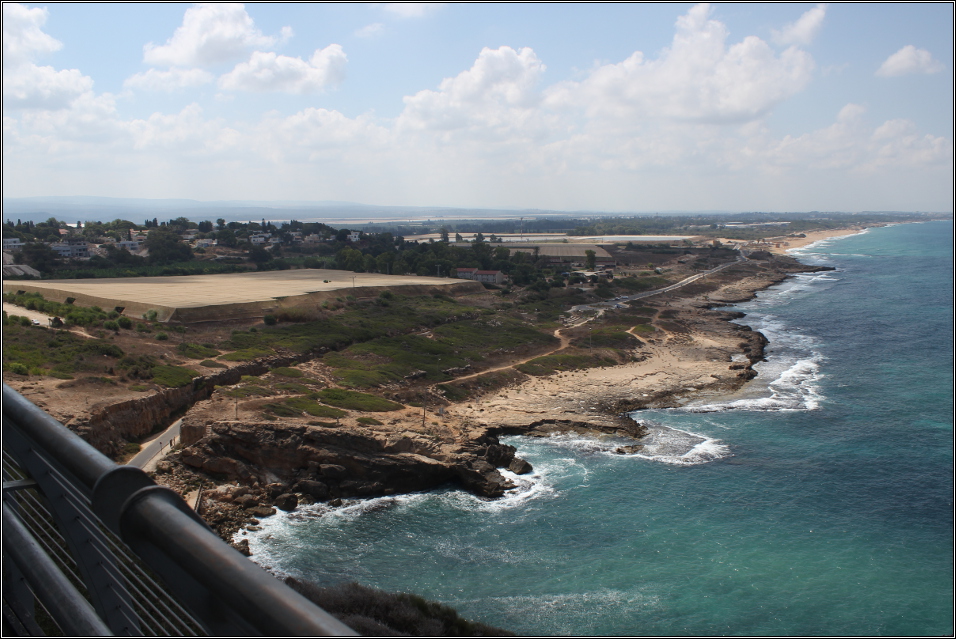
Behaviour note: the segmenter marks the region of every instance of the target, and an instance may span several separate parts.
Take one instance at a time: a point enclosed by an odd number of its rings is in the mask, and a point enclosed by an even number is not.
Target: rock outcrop
[[[514,466],[516,472],[530,472],[530,464],[515,457],[515,447],[500,444],[495,436],[480,433],[462,442],[443,442],[415,432],[389,433],[359,427],[345,428],[262,422],[254,423],[218,422],[208,426],[208,434],[199,441],[183,449],[180,458],[184,464],[224,481],[234,481],[249,486],[278,485],[270,491],[306,495],[315,500],[396,494],[430,489],[454,480],[476,494],[486,497],[497,497],[515,486],[497,470]],[[239,501],[252,495],[232,499],[244,507],[252,506]],[[276,496],[276,505],[284,509],[289,500],[280,503]]]

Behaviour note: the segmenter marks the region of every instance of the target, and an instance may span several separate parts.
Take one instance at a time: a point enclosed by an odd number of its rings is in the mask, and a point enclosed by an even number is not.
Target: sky
[[[3,197],[88,196],[278,201],[344,201],[381,205],[623,212],[688,211],[953,211],[953,7],[952,3],[580,4],[179,4],[3,4]]]

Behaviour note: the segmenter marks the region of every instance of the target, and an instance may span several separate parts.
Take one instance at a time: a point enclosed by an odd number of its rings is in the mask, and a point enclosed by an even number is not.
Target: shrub
[[[347,415],[346,411],[341,410],[327,406],[323,406],[314,400],[307,397],[298,397],[286,400],[284,403],[288,406],[301,412],[305,412],[316,417],[320,417],[336,419]]]
[[[220,354],[219,351],[206,345],[201,346],[193,343],[185,343],[185,342],[178,345],[176,350],[185,356],[191,359],[200,359],[214,357]]]
[[[328,388],[320,391],[315,395],[324,403],[346,409],[370,412],[383,412],[399,410],[405,407],[401,404],[376,396],[355,391],[335,388]]]
[[[103,323],[103,327],[108,330],[111,330],[115,332],[119,332],[119,324],[115,321],[110,320]]]
[[[271,326],[276,325],[277,321],[276,315],[268,314],[264,316],[263,320],[266,325]]]
[[[196,371],[183,367],[163,365],[153,366],[153,381],[164,386],[178,388],[191,383],[193,378],[199,376]]]
[[[22,375],[26,376],[29,375],[29,369],[24,365],[20,363],[14,363],[10,365],[10,372],[18,375]]]
[[[200,365],[205,367],[212,368],[228,368],[225,364],[211,360],[207,359],[200,362]]]
[[[296,378],[300,378],[304,376],[303,372],[297,369],[286,367],[279,367],[272,370],[271,372],[275,374],[287,377]]]
[[[156,335],[156,339],[160,341],[164,341],[168,340],[168,336],[165,332],[161,332]]]
[[[357,423],[358,422],[365,425],[384,425],[381,421],[368,417],[361,417],[357,419]]]
[[[144,313],[142,318],[150,322],[154,322],[158,315],[158,311],[151,309]]]
[[[132,322],[130,318],[125,316],[119,316],[116,321],[120,328],[124,329],[128,329],[132,328]]]

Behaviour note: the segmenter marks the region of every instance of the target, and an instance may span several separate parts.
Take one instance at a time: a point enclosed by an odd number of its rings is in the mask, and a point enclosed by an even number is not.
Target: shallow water
[[[952,633],[953,524],[952,223],[935,222],[882,228],[808,247],[797,254],[805,260],[835,265],[838,271],[797,276],[736,308],[748,314],[741,320],[769,337],[768,361],[758,365],[759,376],[735,396],[674,410],[640,412],[653,428],[643,454],[622,456],[612,450],[626,440],[566,435],[542,439],[516,437],[507,439],[535,468],[506,499],[487,502],[452,488],[422,494],[358,501],[339,509],[304,509],[263,520],[263,530],[250,536],[256,560],[276,570],[325,583],[349,579],[385,589],[410,591],[454,605],[464,615],[525,634],[688,635],[935,635]]]

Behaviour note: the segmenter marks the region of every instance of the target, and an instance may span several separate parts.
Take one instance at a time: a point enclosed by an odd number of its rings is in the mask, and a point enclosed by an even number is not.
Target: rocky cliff
[[[299,493],[317,500],[402,493],[429,489],[450,481],[456,481],[475,494],[487,497],[498,497],[514,485],[496,469],[507,466],[516,472],[530,472],[530,465],[515,457],[515,448],[499,443],[496,437],[477,430],[457,442],[443,441],[415,432],[388,433],[359,427],[340,428],[269,422],[257,423],[218,422],[209,426],[207,435],[181,452],[181,462],[222,480],[236,481],[247,486],[273,486],[272,493]]]

